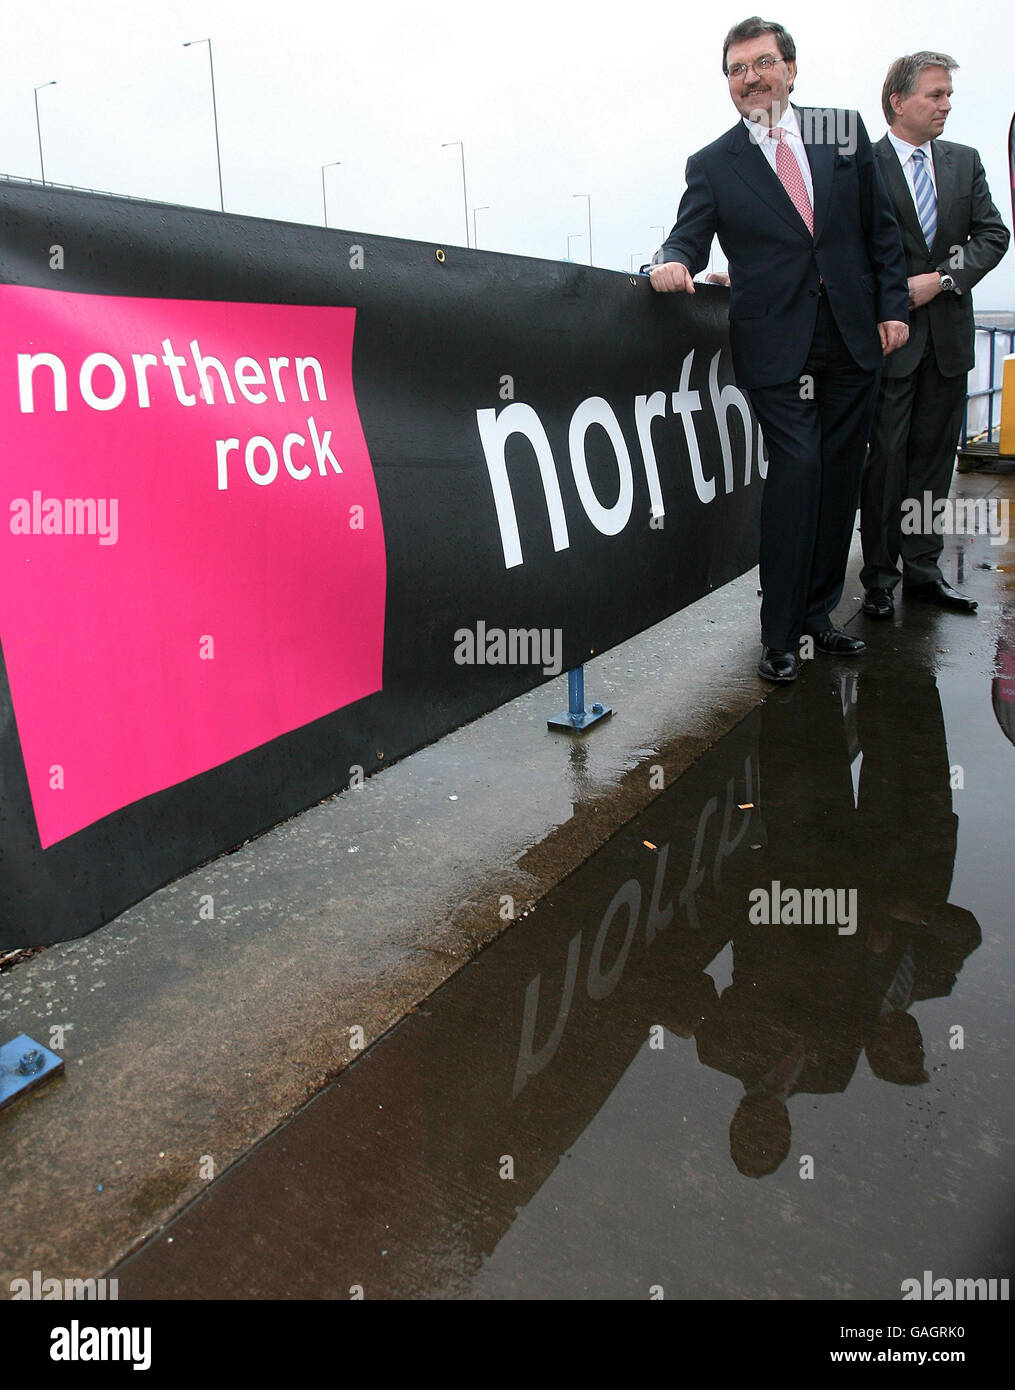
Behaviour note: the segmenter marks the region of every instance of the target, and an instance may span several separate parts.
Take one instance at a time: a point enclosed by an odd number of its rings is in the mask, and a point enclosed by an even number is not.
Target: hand
[[[650,273],[650,280],[653,290],[660,292],[680,292],[695,293],[693,279],[688,268],[680,262],[670,262],[652,267]]]
[[[730,287],[731,283],[728,273],[722,272],[710,272],[706,277],[706,282],[721,285],[726,287]]]
[[[878,329],[883,355],[887,355],[901,347],[909,340],[909,326],[901,321],[886,321],[878,323]]]
[[[909,305],[911,309],[922,307],[936,297],[941,291],[941,277],[937,271],[925,274],[909,277],[908,281],[909,295]]]

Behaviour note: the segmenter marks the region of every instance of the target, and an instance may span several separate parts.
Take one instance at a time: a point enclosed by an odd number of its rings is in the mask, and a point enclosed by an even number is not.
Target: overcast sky
[[[218,207],[207,46],[183,49],[184,40],[213,39],[226,210],[299,222],[322,222],[321,164],[342,161],[327,173],[330,225],[439,243],[465,243],[460,153],[441,142],[464,140],[470,209],[478,207],[479,244],[483,249],[549,258],[564,257],[570,232],[574,259],[589,259],[584,193],[591,194],[593,263],[620,270],[648,259],[677,210],[686,158],[736,120],[720,64],[724,32],[749,11],[704,4],[679,10],[658,4],[595,7],[552,0],[444,0],[433,5],[276,0],[88,0],[0,0],[0,172],[39,178],[33,86],[56,79],[38,95],[47,179],[191,205]],[[841,9],[795,0],[770,12],[797,40],[799,69],[794,99],[809,105],[858,107],[873,139],[884,133],[879,91],[890,60],[923,47],[950,52],[961,64],[945,137],[979,148],[996,205],[1011,226],[1006,139],[1015,93],[1003,61],[1009,36],[1005,5],[962,1],[932,8],[923,0],[857,0]],[[1015,259],[1011,252],[975,293],[979,309],[1015,308]]]

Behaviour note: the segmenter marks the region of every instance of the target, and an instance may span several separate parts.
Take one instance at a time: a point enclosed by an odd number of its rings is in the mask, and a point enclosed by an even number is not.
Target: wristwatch
[[[940,281],[940,290],[943,292],[957,292],[957,288],[955,280],[950,274],[939,272]]]

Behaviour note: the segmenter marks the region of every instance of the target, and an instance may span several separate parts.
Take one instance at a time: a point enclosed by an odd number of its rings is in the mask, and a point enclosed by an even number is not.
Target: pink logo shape
[[[355,309],[112,297],[0,285],[0,450],[3,504],[0,528],[0,636],[41,844],[48,846],[127,804],[199,774],[381,689],[386,566],[382,522],[373,473],[351,382]]]

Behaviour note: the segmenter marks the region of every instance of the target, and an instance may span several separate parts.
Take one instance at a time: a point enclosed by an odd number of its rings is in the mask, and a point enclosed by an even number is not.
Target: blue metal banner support
[[[21,1034],[0,1047],[0,1109],[54,1074],[64,1070],[64,1061],[60,1056],[25,1034]]]
[[[574,733],[583,732],[592,725],[612,715],[612,708],[603,706],[600,702],[593,703],[590,709],[585,709],[584,682],[584,666],[579,666],[568,671],[568,710],[547,719],[548,727]]]

